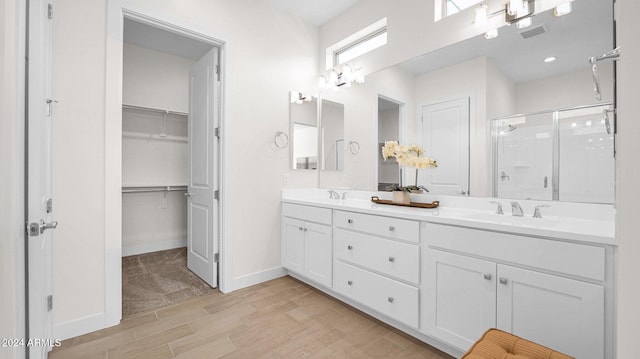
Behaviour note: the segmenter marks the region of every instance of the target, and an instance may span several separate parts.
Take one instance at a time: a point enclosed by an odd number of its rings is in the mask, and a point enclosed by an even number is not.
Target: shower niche
[[[503,198],[598,203],[614,203],[614,155],[613,104],[605,103],[498,118],[492,121],[493,153],[493,191],[495,197]]]

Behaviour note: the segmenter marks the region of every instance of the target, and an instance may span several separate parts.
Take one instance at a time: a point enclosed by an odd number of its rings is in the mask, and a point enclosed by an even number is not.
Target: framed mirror
[[[291,154],[291,169],[316,170],[318,167],[318,131],[317,108],[317,98],[312,96],[305,96],[300,92],[292,91],[290,105],[290,119],[292,139]]]

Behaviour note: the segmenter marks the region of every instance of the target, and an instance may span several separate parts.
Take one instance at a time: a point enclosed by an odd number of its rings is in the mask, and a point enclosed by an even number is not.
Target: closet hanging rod
[[[163,113],[176,115],[183,116],[188,116],[188,113],[176,111],[159,109],[157,108],[144,107],[140,106],[130,105],[123,104],[122,107],[124,109],[135,110],[151,112]]]
[[[187,191],[187,186],[145,186],[143,187],[122,187],[122,193],[135,193],[156,192],[162,192],[183,191]]]

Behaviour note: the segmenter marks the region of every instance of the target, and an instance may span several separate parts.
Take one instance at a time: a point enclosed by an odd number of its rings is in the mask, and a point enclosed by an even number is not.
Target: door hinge
[[[216,138],[220,138],[221,137],[220,128],[221,127],[216,127],[214,130],[214,134]]]
[[[214,199],[219,200],[220,195],[220,191],[219,190],[215,190],[213,194],[214,198]]]
[[[220,74],[221,68],[220,70],[220,65],[215,65],[215,72],[217,80],[218,81],[220,81]]]
[[[47,15],[48,19],[52,19],[53,15],[53,4],[48,4],[47,13]]]
[[[53,297],[52,295],[48,295],[47,298],[47,311],[52,311],[53,307]]]
[[[219,253],[215,253],[213,257],[213,261],[216,263],[220,262],[219,261]]]

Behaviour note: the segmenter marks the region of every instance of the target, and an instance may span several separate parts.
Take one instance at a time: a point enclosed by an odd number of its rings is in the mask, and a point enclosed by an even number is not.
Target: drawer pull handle
[[[393,226],[389,226],[389,231],[395,231],[395,227]]]
[[[393,303],[394,302],[394,298],[392,297],[388,297],[388,301],[389,303]]]
[[[352,245],[348,245],[347,248],[348,250],[352,250],[353,248],[353,246]]]
[[[348,283],[347,284],[350,286],[354,283],[350,280],[346,282]]]
[[[502,277],[499,279],[499,283],[503,285],[506,285],[508,282],[507,278]]]
[[[492,279],[492,275],[489,273],[484,273],[483,276],[485,280],[490,280]]]
[[[349,224],[353,224],[353,220],[352,219],[348,219],[347,221]]]
[[[394,262],[395,260],[395,258],[393,257],[389,257],[388,260],[390,262]]]

